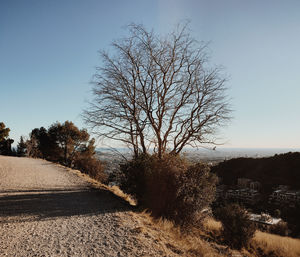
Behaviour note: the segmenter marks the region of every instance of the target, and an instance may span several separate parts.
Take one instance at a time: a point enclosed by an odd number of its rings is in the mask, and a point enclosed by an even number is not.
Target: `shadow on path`
[[[80,189],[75,190],[49,189],[50,190],[44,189],[45,190],[40,190],[9,191],[9,193],[2,191],[2,195],[0,197],[0,222],[19,222],[31,220],[40,220],[59,217],[64,217],[78,215],[93,215],[103,213],[110,213],[130,210],[131,206],[124,200],[116,196],[112,193],[103,189]]]

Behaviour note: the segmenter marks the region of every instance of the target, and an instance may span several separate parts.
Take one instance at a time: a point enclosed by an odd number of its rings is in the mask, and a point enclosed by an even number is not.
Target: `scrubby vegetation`
[[[215,217],[220,220],[223,226],[222,231],[222,235],[225,243],[233,248],[240,249],[243,247],[248,247],[249,243],[251,239],[254,235],[256,229],[252,222],[249,220],[249,216],[246,210],[237,204],[230,204],[220,208],[215,211]]]
[[[192,227],[189,231],[190,233],[183,234],[180,228],[172,221],[164,219],[156,219],[154,218],[146,212],[140,213],[132,213],[136,218],[139,221],[136,230],[137,233],[146,234],[158,240],[160,244],[165,246],[168,249],[183,256],[213,256],[224,257],[233,256],[256,257],[296,257],[300,256],[300,240],[288,237],[284,237],[263,232],[256,231],[252,238],[249,242],[248,246],[238,250],[229,248],[222,238],[222,232],[223,228],[222,223],[211,217],[207,217],[202,222],[202,227]]]
[[[172,155],[164,155],[162,159],[155,155],[141,155],[136,158],[122,165],[120,170],[124,173],[121,179],[121,189],[135,197],[139,205],[150,210],[154,217],[159,217],[166,218],[175,222],[175,224],[185,227],[194,224],[198,220],[200,212],[214,200],[216,180],[216,176],[211,173],[207,165],[200,163],[192,165],[178,156]]]
[[[29,136],[29,138],[26,142],[26,150],[28,156],[36,158],[43,158],[51,161],[60,163],[68,167],[78,169],[82,172],[88,174],[92,177],[102,182],[106,182],[106,176],[103,165],[97,157],[95,153],[95,140],[90,138],[90,136],[85,129],[79,130],[71,121],[67,121],[62,124],[58,122],[51,125],[48,130],[43,127],[33,129]]]
[[[288,237],[285,237],[264,232],[257,230],[252,238],[249,242],[248,247],[242,250],[242,256],[269,257],[296,257],[300,256],[300,240]],[[203,223],[204,225],[202,231],[198,233],[205,235],[210,237],[213,241],[221,243],[218,239],[222,233],[223,227],[222,223],[217,221],[209,216]]]
[[[288,226],[289,225],[285,222],[282,221],[277,224],[272,226],[271,227],[269,231],[271,233],[283,236],[287,236],[289,231]]]

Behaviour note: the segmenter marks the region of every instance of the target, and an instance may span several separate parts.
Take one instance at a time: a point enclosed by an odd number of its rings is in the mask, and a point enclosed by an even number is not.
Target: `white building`
[[[277,225],[278,223],[282,221],[282,219],[280,218],[274,218],[271,216],[265,213],[260,213],[262,214],[252,214],[248,215],[251,217],[249,219],[254,222],[256,226],[264,229],[268,229],[269,227],[273,225]]]

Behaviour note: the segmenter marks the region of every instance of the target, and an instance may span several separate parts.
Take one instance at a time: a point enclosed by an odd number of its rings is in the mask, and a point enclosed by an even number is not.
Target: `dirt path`
[[[131,214],[130,207],[107,190],[93,189],[81,178],[59,166],[42,160],[0,156],[0,256],[127,256],[176,256],[176,254],[167,254],[154,238],[135,232],[139,222]]]

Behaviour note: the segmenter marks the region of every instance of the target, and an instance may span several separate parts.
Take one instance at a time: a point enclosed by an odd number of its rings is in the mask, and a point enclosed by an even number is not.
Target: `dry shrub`
[[[285,222],[281,221],[277,224],[272,226],[271,227],[269,231],[271,233],[283,236],[287,236],[288,234],[288,224]]]
[[[226,244],[235,249],[240,249],[243,247],[247,248],[251,239],[254,235],[255,231],[255,227],[249,219],[249,215],[246,210],[237,204],[229,204],[220,208],[215,211],[215,216],[222,224],[222,235],[224,240]]]
[[[136,206],[136,201],[129,195],[123,192],[118,186],[114,185],[115,186],[107,186],[106,188],[116,195],[128,202],[130,205],[135,206]]]
[[[181,252],[180,255],[182,256],[197,257],[201,256],[204,257],[214,257],[233,256],[230,249],[225,246],[218,245],[211,242],[207,242],[202,236],[202,231],[200,231],[196,228],[193,228],[193,233],[182,233],[182,229],[178,226],[172,221],[166,219],[160,218],[155,218],[145,211],[141,213],[134,213],[135,219],[139,221],[139,225],[145,231],[153,238],[157,239],[159,243],[165,248],[165,252],[164,256],[175,256],[174,252]]]
[[[107,175],[105,174],[103,165],[101,161],[94,157],[79,156],[75,161],[74,163],[74,167],[82,172],[87,174],[94,179],[100,182],[105,183],[107,179]]]
[[[178,156],[170,155],[166,155],[161,159],[154,155],[142,155],[120,166],[123,173],[121,181],[121,189],[127,193],[131,194],[136,198],[139,205],[150,210],[154,217],[162,217],[173,221],[178,225],[185,227],[194,224],[197,218],[195,214],[209,205],[213,201],[215,192],[215,185],[217,180],[216,176],[211,173],[209,167],[204,164],[189,165],[186,161]]]
[[[253,250],[260,256],[274,256],[295,257],[299,257],[300,255],[300,240],[288,237],[284,237],[259,231],[256,231],[255,236],[252,241],[251,244]]]

